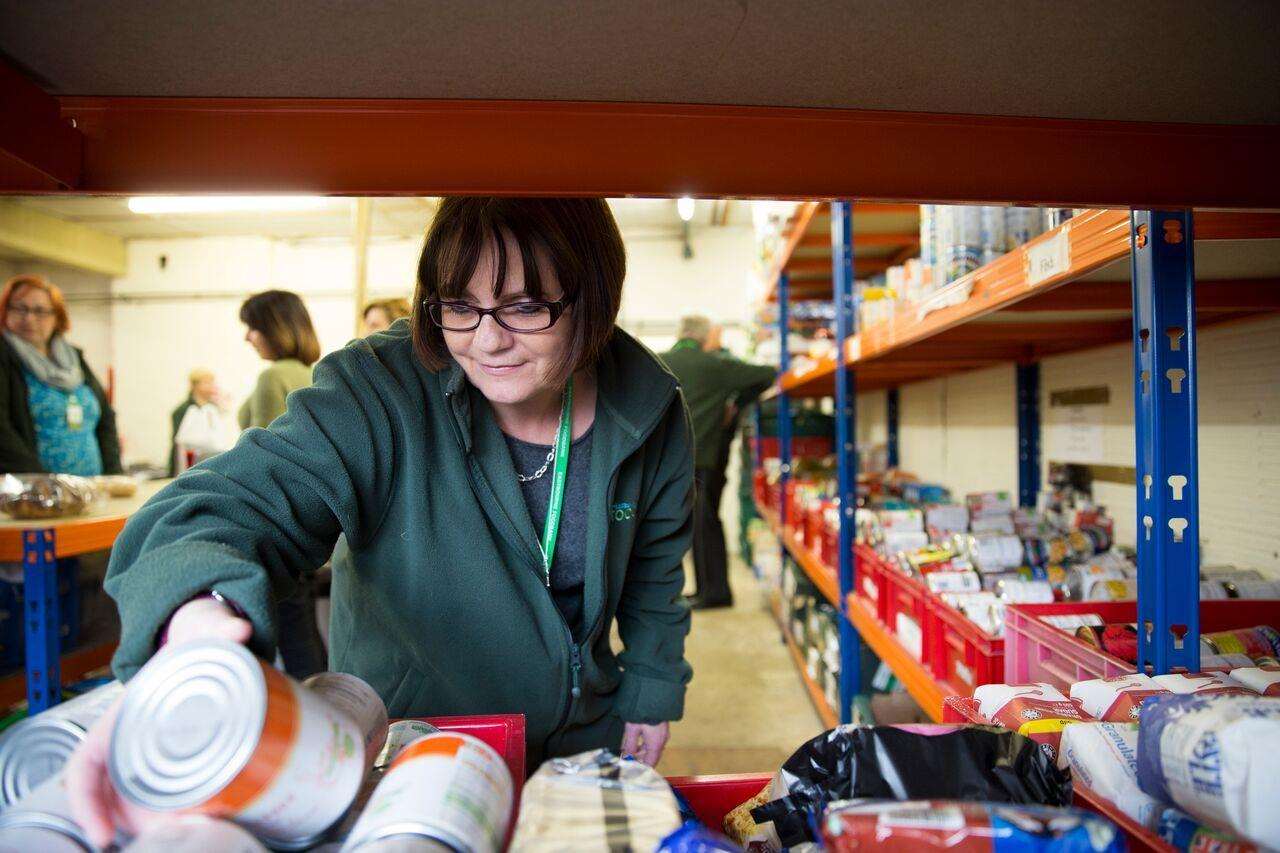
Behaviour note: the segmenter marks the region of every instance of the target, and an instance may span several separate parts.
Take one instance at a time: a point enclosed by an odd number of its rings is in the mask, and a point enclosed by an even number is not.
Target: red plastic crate
[[[833,441],[830,437],[807,436],[793,436],[791,449],[793,458],[812,457],[822,457],[830,455],[833,451]],[[780,458],[780,446],[778,437],[765,437],[761,439],[755,439],[761,460],[767,458]]]
[[[929,624],[925,634],[930,647],[927,654],[932,675],[958,694],[969,694],[976,687],[983,684],[1004,682],[1005,676],[1005,640],[989,634],[938,596],[930,593],[927,602],[927,619]]]
[[[517,797],[526,777],[525,758],[526,722],[523,714],[503,714],[497,715],[418,718],[443,731],[464,733],[480,739],[499,753],[508,767],[516,784]]]
[[[1074,602],[1067,604],[1039,605],[1012,605],[1006,609],[1005,661],[1004,681],[1011,684],[1047,682],[1066,692],[1074,682],[1133,673],[1134,666],[1040,620],[1039,616],[1096,613],[1107,623],[1134,623],[1137,618],[1137,602]],[[1212,600],[1200,602],[1200,629],[1202,633],[1262,625],[1280,626],[1280,600]]]
[[[923,664],[929,665],[930,645],[928,611],[928,591],[924,584],[886,563],[881,563],[879,572],[881,604],[879,610],[881,620],[889,632],[895,636],[909,652],[915,652],[914,638],[904,635],[899,629],[899,615],[908,618],[918,626],[920,634],[920,645],[918,658]]]
[[[726,815],[744,802],[758,795],[771,780],[771,774],[734,774],[730,775],[677,777],[668,778],[668,783],[686,799],[701,821],[713,829],[720,830]]]
[[[1126,835],[1130,853],[1167,853],[1174,850],[1172,846],[1165,843],[1158,835],[1119,810],[1113,803],[1078,783],[1073,783],[1073,805],[1091,811],[1109,819]],[[971,723],[983,725],[995,725],[992,721],[980,714],[974,699],[955,695],[944,700],[943,723]]]
[[[885,587],[882,577],[885,567],[879,555],[869,546],[860,543],[853,546],[858,559],[854,592],[857,597],[869,603],[879,620],[883,622],[886,597],[883,593]]]

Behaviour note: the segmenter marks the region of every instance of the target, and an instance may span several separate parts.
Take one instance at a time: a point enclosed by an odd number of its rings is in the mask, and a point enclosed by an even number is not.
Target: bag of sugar
[[[1280,667],[1274,666],[1252,667],[1235,669],[1228,674],[1231,681],[1255,693],[1270,697],[1280,697]]]
[[[1038,743],[1049,757],[1056,760],[1062,732],[1065,727],[1075,723],[1094,720],[1082,711],[1079,706],[1052,685],[1044,683],[1026,685],[987,684],[979,686],[972,697],[978,702],[980,713],[1003,727],[1014,730]]]
[[[1202,821],[1230,830],[1260,845],[1272,846],[1280,836],[1280,775],[1274,771],[1275,756],[1280,747],[1280,699],[1249,695],[1196,694],[1151,697],[1144,703],[1137,750],[1139,785],[1146,794],[1163,801],[1173,803]]]
[[[1077,682],[1070,688],[1070,697],[1079,702],[1086,713],[1100,720],[1111,722],[1137,722],[1141,703],[1148,697],[1171,692],[1155,683],[1147,674],[1136,674]]]
[[[1237,694],[1242,695],[1251,693],[1233,682],[1225,672],[1184,673],[1179,672],[1156,676],[1151,679],[1156,685],[1175,694],[1190,695]]]
[[[1102,722],[1071,725],[1063,731],[1057,766],[1071,769],[1073,779],[1114,804],[1124,813],[1149,829],[1157,828],[1164,805],[1143,792],[1138,783],[1137,772],[1138,724],[1132,723],[1118,723]]]

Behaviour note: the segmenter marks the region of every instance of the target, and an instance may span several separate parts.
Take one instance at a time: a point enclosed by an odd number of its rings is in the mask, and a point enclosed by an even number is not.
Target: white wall
[[[114,329],[114,345],[106,348],[117,369],[117,408],[126,461],[163,461],[169,448],[169,411],[186,396],[186,376],[193,367],[211,367],[237,408],[264,365],[243,340],[244,330],[238,319],[238,306],[248,294],[273,287],[297,291],[306,300],[325,353],[340,347],[354,336],[353,251],[345,240],[280,241],[254,237],[130,241],[128,245],[128,274],[112,283],[108,326]],[[693,258],[684,260],[679,238],[627,233],[628,271],[620,322],[658,351],[671,345],[679,316],[699,312],[740,327],[748,314],[743,294],[755,250],[750,226],[693,229]],[[412,296],[421,239],[375,240],[370,249],[368,278],[371,296]],[[729,345],[740,344],[741,331],[730,331]]]
[[[1202,559],[1206,564],[1229,563],[1280,575],[1280,401],[1280,315],[1205,329],[1199,333],[1199,458]],[[1014,368],[1001,367],[905,386],[900,391],[899,431],[901,466],[925,479],[942,483],[958,495],[980,489],[1017,490]],[[1045,359],[1041,367],[1041,423],[1054,416],[1048,406],[1051,391],[1103,385],[1110,389],[1110,402],[1101,408],[1102,454],[1098,464],[1134,466],[1132,350],[1126,344]],[[1135,488],[1116,484],[1095,483],[1095,496],[1115,517],[1119,542],[1134,545],[1136,523]],[[881,442],[885,415],[884,396],[880,393],[863,395],[859,402],[859,441]],[[1052,453],[1042,453],[1045,472]]]

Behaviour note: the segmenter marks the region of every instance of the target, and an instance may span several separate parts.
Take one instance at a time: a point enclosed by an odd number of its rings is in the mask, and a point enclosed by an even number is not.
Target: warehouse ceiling
[[[995,3],[912,0],[798,2],[737,0],[666,3],[497,2],[493,0],[371,0],[363,3],[304,0],[151,3],[138,0],[0,0],[0,53],[56,95],[102,96],[528,99],[727,104],[1150,121],[1280,124],[1280,4],[1266,0],[1157,0]]]

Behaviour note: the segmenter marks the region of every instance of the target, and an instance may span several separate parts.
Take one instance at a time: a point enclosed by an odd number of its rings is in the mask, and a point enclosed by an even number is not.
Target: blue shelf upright
[[[887,464],[890,469],[899,467],[899,391],[898,387],[891,387],[886,394],[886,413],[887,435],[886,439],[887,453]]]
[[[1193,218],[1190,211],[1142,211],[1131,213],[1137,504],[1138,586],[1138,670],[1161,674],[1177,667],[1199,672],[1199,554],[1197,398]]]
[[[1040,385],[1040,366],[1037,362],[1016,365],[1018,463],[1019,507],[1035,508],[1040,485],[1041,464],[1040,445],[1040,416],[1039,407]]]
[[[28,713],[33,716],[60,702],[61,692],[58,581],[58,566],[55,556],[54,531],[50,529],[24,531],[23,536],[23,557],[24,579],[22,610],[25,639]]]
[[[856,332],[856,319],[854,295],[852,204],[847,201],[831,202],[833,297],[835,305],[837,354],[835,388],[837,466],[840,513],[838,557],[840,669],[840,719],[842,723],[851,723],[853,702],[861,687],[861,639],[848,619],[848,599],[856,583],[857,563],[853,545],[856,525],[857,486],[856,411],[856,373],[848,366],[847,343]]]
[[[778,397],[778,426],[781,492],[782,496],[779,509],[779,519],[784,530],[788,522],[788,510],[786,496],[787,485],[790,479],[792,464],[792,428],[789,396],[785,390],[780,390]],[[779,276],[777,290],[779,331],[780,339],[780,375],[784,375],[789,369],[790,358],[789,349],[789,312],[790,284],[788,274],[783,273]],[[784,564],[788,556],[785,544],[782,544],[782,556]]]

